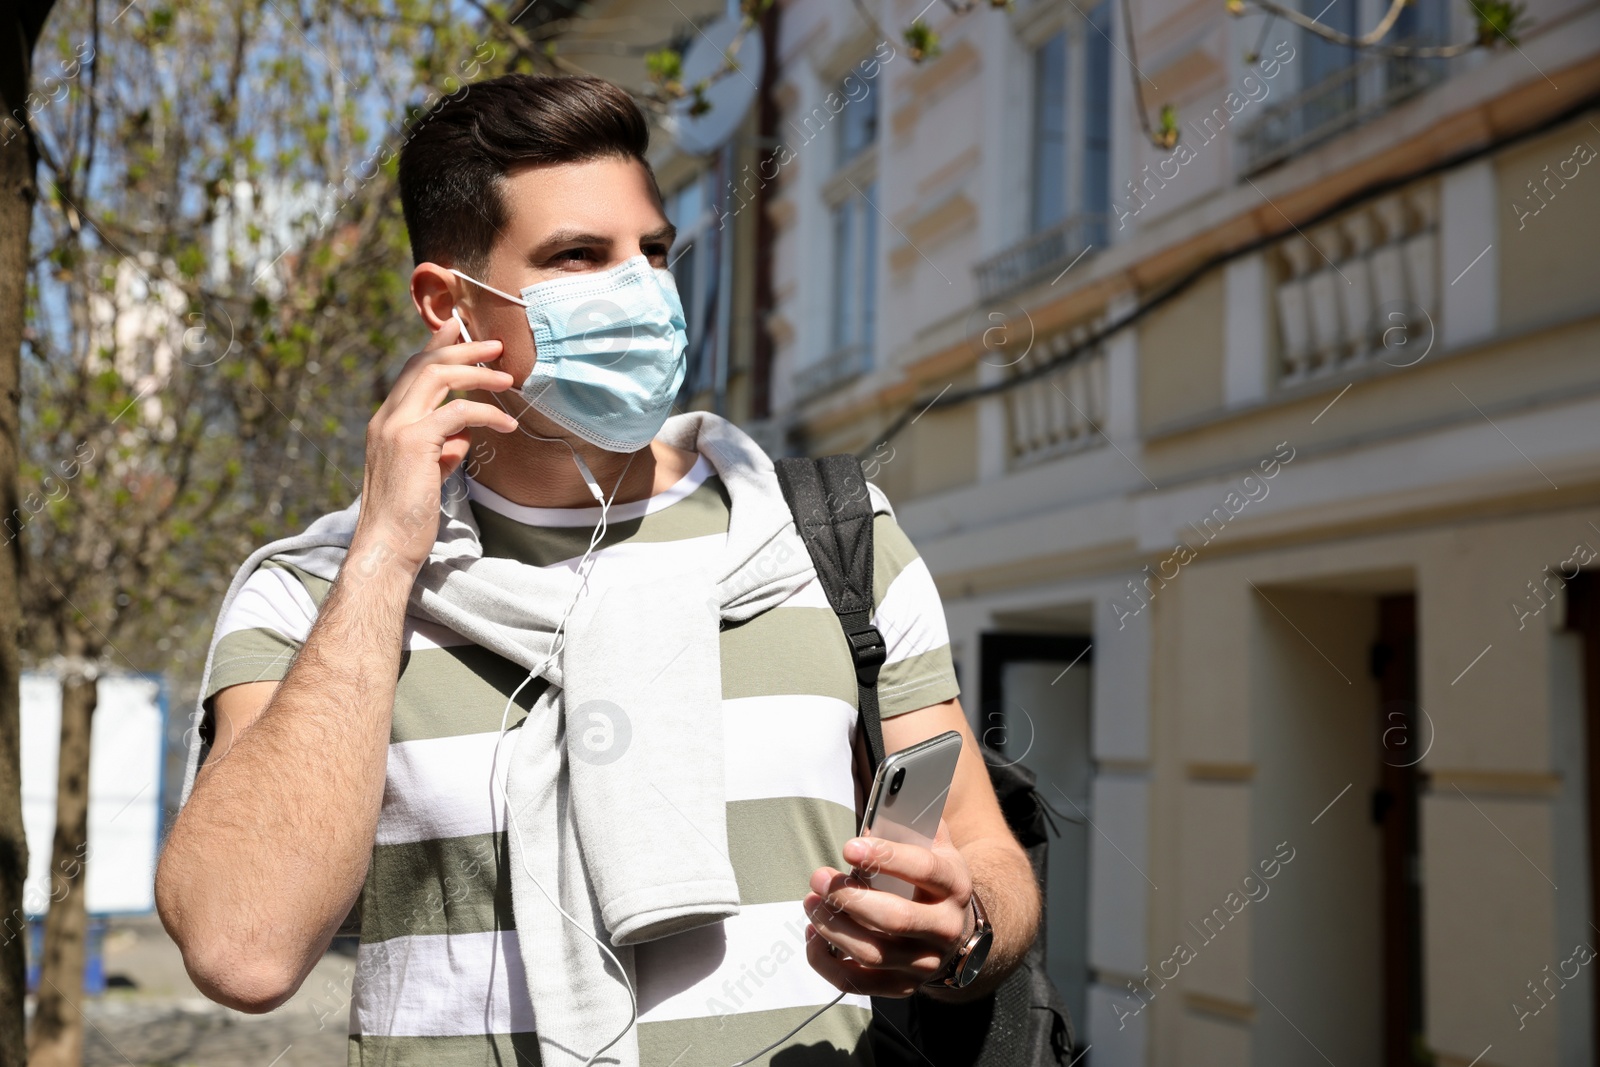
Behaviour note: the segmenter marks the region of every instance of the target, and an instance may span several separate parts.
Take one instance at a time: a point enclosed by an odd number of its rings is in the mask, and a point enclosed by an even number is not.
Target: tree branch
[[[1272,0],[1248,0],[1269,15],[1282,18],[1331,42],[1381,55],[1421,58],[1444,58],[1461,54],[1479,46],[1477,41],[1445,46],[1428,46],[1382,45],[1378,44],[1391,30],[1408,0],[1392,0],[1384,16],[1372,30],[1362,36],[1352,36],[1332,29],[1296,10]]]

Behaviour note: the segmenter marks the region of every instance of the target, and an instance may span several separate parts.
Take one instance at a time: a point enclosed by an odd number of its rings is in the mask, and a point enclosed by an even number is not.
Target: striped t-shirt
[[[520,729],[508,729],[494,766],[501,784],[487,788],[506,702],[526,671],[436,624],[410,618],[394,704],[386,783],[368,875],[349,929],[360,935],[349,1022],[349,1064],[393,1067],[536,1064],[540,1062],[511,905],[503,784]],[[805,957],[803,900],[813,870],[826,865],[846,869],[840,850],[857,829],[852,758],[857,712],[856,678],[839,622],[815,579],[783,604],[720,632],[728,854],[741,893],[738,916],[635,947],[641,1067],[732,1064],[785,1034],[839,992],[812,970]],[[879,683],[881,713],[886,718],[946,701],[958,694],[941,603],[927,568],[891,517],[875,519],[874,618],[888,648]],[[594,558],[589,595],[674,568],[706,563],[725,543],[730,496],[703,456],[677,484],[649,499],[616,505]],[[291,567],[268,564],[250,577],[223,619],[207,696],[240,682],[283,678],[330,585]],[[531,509],[469,482],[470,500],[485,553],[547,567],[576,567],[598,520],[600,509]],[[865,1034],[871,1011],[868,997],[851,994],[757,1063],[797,1067],[870,1063]],[[521,689],[507,722],[519,726],[544,684],[540,678]],[[615,1035],[593,1034],[595,1049]]]

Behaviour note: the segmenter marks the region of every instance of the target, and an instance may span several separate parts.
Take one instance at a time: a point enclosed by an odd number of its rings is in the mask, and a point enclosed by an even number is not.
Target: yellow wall
[[[1179,297],[1152,313],[1139,327],[1139,397],[1141,426],[1146,430],[1220,408],[1223,400],[1223,320],[1225,301],[1223,272],[1213,271]]]
[[[1242,470],[1271,452],[1276,442],[1288,440],[1299,451],[1330,443],[1453,419],[1481,419],[1462,394],[1488,409],[1510,400],[1591,388],[1600,340],[1600,317],[1522,337],[1491,348],[1449,357],[1436,350],[1412,367],[1376,367],[1372,374],[1358,379],[1325,418],[1316,417],[1344,388],[1338,382],[1300,394],[1288,394],[1283,401],[1144,443],[1141,466],[1159,484],[1175,481],[1185,473],[1237,463]],[[1592,288],[1597,275],[1592,267],[1587,276]]]
[[[1536,326],[1586,310],[1600,309],[1600,134],[1588,122],[1578,121],[1554,134],[1497,157],[1500,302],[1499,312],[1502,329],[1512,331]],[[1543,201],[1526,187],[1529,180],[1537,181]],[[1588,148],[1584,156],[1573,156],[1579,145]]]
[[[1560,602],[1519,623],[1510,600],[1582,540],[1600,549],[1600,507],[1474,520],[1208,559],[1203,552],[1152,600],[1155,657],[1152,844],[1176,853],[1152,863],[1151,964],[1169,954],[1174,941],[1280,839],[1297,849],[1263,901],[1249,904],[1153,1004],[1158,1064],[1194,1066],[1214,1062],[1219,1040],[1239,1030],[1248,1035],[1249,1064],[1304,1063],[1305,1043],[1262,996],[1269,998],[1337,1062],[1376,1062],[1369,1045],[1378,1026],[1376,837],[1368,811],[1381,753],[1376,740],[1377,693],[1366,667],[1378,595],[1414,588],[1418,606],[1420,703],[1433,727],[1421,811],[1426,1035],[1435,1052],[1467,1062],[1494,1043],[1483,1063],[1557,1067],[1558,1012],[1582,1007],[1559,1002],[1519,1032],[1510,1005],[1524,983],[1571,953],[1557,930],[1553,801],[1572,785],[1553,775],[1550,647]],[[1315,824],[1311,823],[1348,782],[1352,789]]]

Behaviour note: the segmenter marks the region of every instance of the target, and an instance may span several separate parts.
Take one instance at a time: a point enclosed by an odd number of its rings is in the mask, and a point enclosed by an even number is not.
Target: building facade
[[[1312,1064],[1571,1065],[1595,1062],[1597,751],[1600,743],[1600,446],[1600,183],[1600,12],[1591,4],[1534,0],[1517,38],[1451,58],[1354,51],[1263,13],[1169,0],[1017,0],[1011,10],[880,0],[788,0],[763,19],[765,61],[731,134],[709,151],[658,136],[653,158],[680,241],[673,254],[695,358],[684,402],[723,410],[778,452],[858,451],[940,583],[972,724],[986,742],[1039,773],[1041,792],[1066,819],[1052,849],[1047,937],[1053,974],[1075,1012],[1084,1063],[1095,1067]],[[686,51],[726,4],[595,3],[563,50],[584,68],[643,89],[642,54],[669,43]],[[1424,47],[1475,38],[1473,7],[1415,0],[1383,41]],[[1377,0],[1305,8],[1327,27],[1356,36],[1384,17]],[[940,34],[939,54],[915,60],[902,30],[920,16]],[[1173,105],[1178,141],[1159,149],[1141,126]]]
[[[1564,0],[1533,0],[1518,40],[1450,58],[1357,52],[1255,11],[1234,18],[1222,3],[1017,0],[1012,10],[849,0],[791,0],[775,16],[774,122],[753,165],[770,255],[770,426],[794,451],[861,453],[941,586],[969,712],[980,735],[1041,774],[1041,792],[1070,819],[1052,850],[1048,931],[1052,965],[1095,1067],[1314,1064],[1566,1065],[1595,1062],[1593,735],[1600,681],[1586,569],[1600,551],[1600,170],[1600,10]],[[1471,6],[1415,0],[1384,43],[1469,42],[1478,32]],[[1385,14],[1374,0],[1305,8],[1335,30],[1363,33]],[[920,14],[941,35],[939,55],[915,63],[901,30]],[[1173,105],[1179,140],[1159,149],[1140,127]]]
[[[654,126],[650,156],[669,218],[679,230],[669,257],[688,325],[688,371],[680,396],[681,407],[713,410],[748,428],[769,450],[782,451],[769,403],[772,341],[761,323],[771,305],[770,260],[757,250],[771,245],[773,224],[748,177],[758,163],[774,117],[771,92],[774,10],[754,33],[732,37],[740,21],[736,4],[702,0],[662,5],[634,0],[606,0],[588,5],[557,44],[565,69],[607,77],[643,98]],[[660,89],[646,77],[646,55],[670,48],[685,58],[683,84],[690,85],[709,72],[713,87],[703,129],[688,129],[687,99],[677,106],[662,106]],[[720,49],[737,41],[740,70],[720,72]]]

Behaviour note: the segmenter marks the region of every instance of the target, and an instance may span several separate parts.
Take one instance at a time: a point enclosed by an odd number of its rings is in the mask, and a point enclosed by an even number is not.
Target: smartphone
[[[951,730],[886,756],[879,766],[869,794],[860,836],[869,836],[931,848],[951,785],[962,744],[960,732]],[[882,873],[873,874],[856,869],[853,873],[872,887],[912,899],[916,888],[905,880]]]

